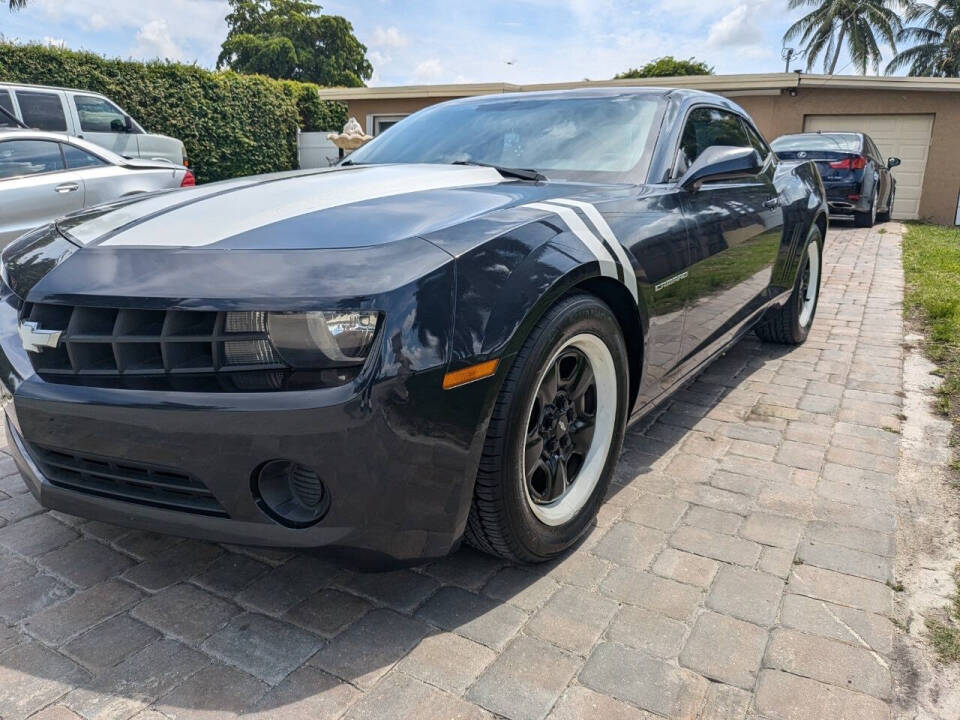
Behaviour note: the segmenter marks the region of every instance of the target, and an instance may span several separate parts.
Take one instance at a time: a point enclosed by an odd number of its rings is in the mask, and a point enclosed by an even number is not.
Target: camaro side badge
[[[676,276],[670,278],[656,285],[655,286],[655,292],[658,292],[670,286],[687,278],[689,273],[688,272],[684,272]]]
[[[24,321],[19,326],[19,335],[25,350],[32,352],[38,352],[43,348],[56,348],[59,343],[62,331],[56,330],[45,330],[39,327],[39,323],[32,321]]]

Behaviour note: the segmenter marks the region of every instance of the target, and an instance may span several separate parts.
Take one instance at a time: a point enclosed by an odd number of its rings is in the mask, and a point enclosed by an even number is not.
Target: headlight
[[[357,365],[363,363],[369,353],[375,339],[379,316],[377,311],[314,311],[299,313],[268,313],[266,319],[268,335],[278,355],[292,368],[313,368]]]

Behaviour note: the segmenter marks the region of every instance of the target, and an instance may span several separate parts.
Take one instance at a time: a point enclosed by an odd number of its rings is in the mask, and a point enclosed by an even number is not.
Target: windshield
[[[511,97],[500,101],[456,102],[432,107],[406,118],[351,155],[349,160],[355,164],[417,163],[448,164],[456,162],[476,162],[504,167],[536,170],[551,179],[568,179],[607,182],[637,181],[648,161],[659,115],[661,98],[632,94],[602,97],[561,98],[557,97]]]
[[[790,135],[781,137],[772,142],[772,148],[776,153],[795,151],[826,151],[856,153],[860,152],[861,146],[861,139],[859,135],[846,133],[816,134],[810,134]]]

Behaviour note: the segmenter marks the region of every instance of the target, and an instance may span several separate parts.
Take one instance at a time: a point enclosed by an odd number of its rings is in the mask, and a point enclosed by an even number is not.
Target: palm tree
[[[862,74],[866,73],[868,64],[878,73],[882,55],[877,36],[896,51],[895,41],[902,28],[900,17],[890,5],[903,6],[909,0],[789,0],[788,6],[791,10],[808,6],[816,6],[814,10],[800,19],[789,28],[784,37],[785,42],[798,38],[804,44],[810,70],[822,52],[824,57],[824,68],[828,74],[834,74],[843,43],[847,42],[851,60]]]
[[[26,6],[28,0],[9,0],[9,9],[12,11],[17,10]]]
[[[888,75],[909,67],[908,75],[915,76],[960,77],[960,0],[937,0],[932,4],[925,2],[911,3],[906,12],[907,22],[920,24],[903,28],[898,34],[898,41],[902,43],[913,43],[912,47],[897,54],[885,69]]]

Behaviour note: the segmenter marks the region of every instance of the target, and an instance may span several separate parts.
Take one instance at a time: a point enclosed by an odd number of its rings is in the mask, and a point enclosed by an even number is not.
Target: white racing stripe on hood
[[[199,247],[211,245],[240,234],[301,215],[368,200],[424,191],[503,183],[504,179],[495,169],[482,167],[430,165],[363,166],[349,171],[338,171],[255,185],[202,200],[143,221],[106,239],[101,246],[172,247]]]
[[[142,200],[97,217],[70,228],[69,233],[77,242],[86,245],[107,234],[117,230],[148,215],[162,211],[180,204],[192,202],[219,192],[224,192],[236,187],[240,187],[258,182],[258,178],[243,178],[238,180],[212,184],[185,190],[176,190],[157,197]]]

